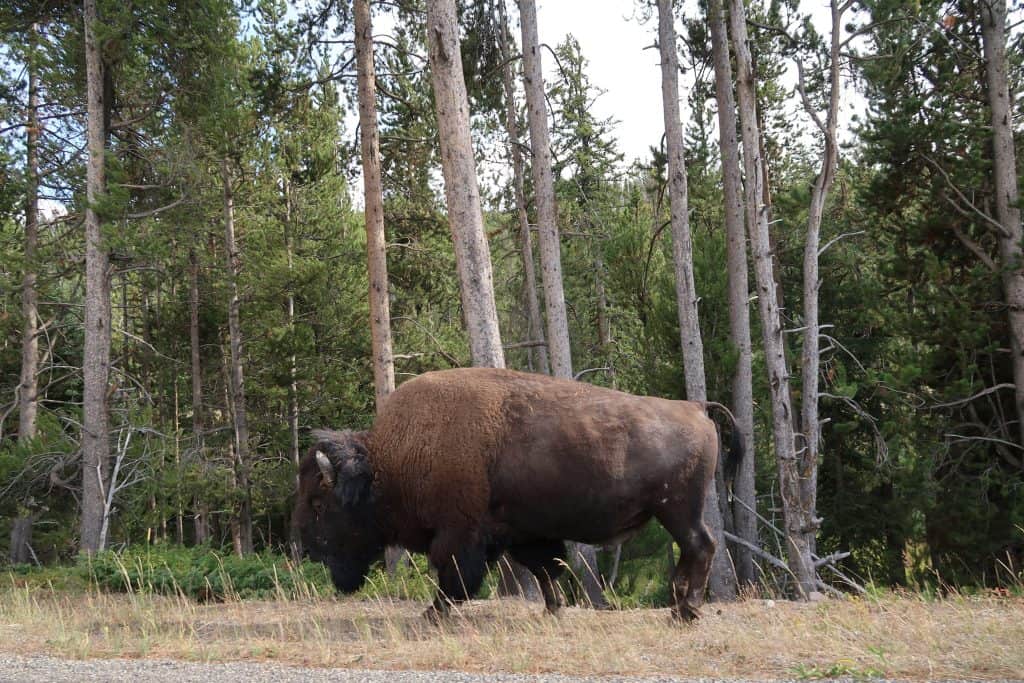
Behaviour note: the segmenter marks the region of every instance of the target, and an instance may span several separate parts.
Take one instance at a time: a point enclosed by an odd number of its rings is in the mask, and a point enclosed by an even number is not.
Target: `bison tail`
[[[744,456],[745,446],[741,431],[735,417],[727,407],[720,403],[707,401],[704,409],[716,408],[727,416],[730,423],[731,437],[728,452],[723,463],[723,472],[727,488],[731,494],[733,484]]]

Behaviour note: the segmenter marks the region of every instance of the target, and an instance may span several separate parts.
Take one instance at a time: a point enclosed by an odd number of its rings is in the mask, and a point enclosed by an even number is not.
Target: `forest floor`
[[[44,654],[65,658],[153,658],[208,662],[248,660],[317,667],[589,675],[672,676],[757,679],[890,678],[909,680],[1024,679],[1024,597],[993,595],[936,599],[908,594],[802,603],[754,599],[705,607],[703,620],[693,626],[674,625],[665,609],[606,611],[567,608],[558,619],[544,615],[540,605],[514,600],[475,601],[461,608],[460,614],[437,628],[422,619],[423,604],[409,601],[370,601],[338,598],[198,604],[188,599],[144,594],[118,594],[33,587],[0,577],[0,651],[19,655]]]

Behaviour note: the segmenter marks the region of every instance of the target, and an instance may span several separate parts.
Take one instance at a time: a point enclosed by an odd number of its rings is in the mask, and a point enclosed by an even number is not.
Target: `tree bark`
[[[374,53],[372,38],[372,18],[369,0],[355,0],[354,8],[356,61],[363,178],[364,182],[365,220],[367,238],[367,257],[369,280],[369,301],[376,402],[379,411],[382,402],[395,388],[391,335],[381,172],[377,119]]]
[[[708,10],[713,56],[722,166],[727,255],[730,340],[738,355],[732,382],[732,411],[747,451],[735,478],[733,495],[742,503],[733,506],[732,514],[736,535],[753,544],[758,545],[756,510],[752,370],[752,349],[749,308],[749,282],[742,188],[737,132],[736,105],[733,93],[733,78],[725,16],[722,0],[709,0]],[[747,547],[736,546],[733,554],[738,581],[742,585],[753,585],[757,580],[752,552]]]
[[[707,401],[707,396],[702,343],[693,265],[692,240],[689,222],[687,174],[679,105],[678,64],[672,0],[658,0],[659,28],[659,45],[661,60],[663,111],[668,154],[667,163],[678,316],[685,377],[687,399],[694,401]],[[736,598],[735,578],[724,540],[724,527],[716,488],[713,484],[708,487],[704,509],[704,520],[715,540],[718,550],[714,555],[708,586],[712,599],[727,600]]]
[[[101,539],[110,456],[108,424],[108,394],[111,336],[111,308],[109,262],[107,249],[103,242],[99,205],[105,193],[105,177],[104,160],[106,143],[105,112],[108,105],[104,97],[104,68],[96,32],[99,19],[95,0],[84,0],[85,52],[87,87],[87,143],[85,231],[86,284],[84,323],[83,378],[84,388],[83,424],[81,440],[83,471],[79,549],[88,555],[102,550]]]
[[[243,344],[240,326],[240,300],[238,280],[241,268],[240,257],[235,238],[233,203],[233,191],[228,163],[226,159],[221,162],[224,208],[225,244],[231,295],[228,311],[230,358],[230,397],[233,405],[234,457],[235,482],[239,493],[233,526],[237,525],[236,552],[241,555],[251,553],[253,549],[251,506],[249,435],[243,369]]]
[[[25,216],[24,266],[22,281],[22,310],[23,322],[19,408],[19,443],[25,443],[35,437],[38,402],[38,297],[36,289],[36,282],[38,231],[38,200],[39,180],[38,157],[39,124],[38,115],[38,87],[34,51],[28,57],[28,104],[26,110],[26,174],[27,178]]]
[[[292,220],[292,190],[290,180],[287,174],[282,178],[283,199],[285,207],[284,228],[287,265],[289,272],[289,283],[286,301],[288,328],[294,339],[295,327],[295,296],[293,279],[294,263],[294,238]],[[289,360],[288,416],[289,434],[289,457],[295,469],[295,486],[298,491],[300,458],[299,441],[299,416],[297,374],[297,357],[293,351]],[[293,561],[300,562],[304,554],[300,535],[295,525],[289,525],[289,547]]]
[[[393,391],[395,386],[386,254],[386,238],[383,214],[383,199],[377,118],[374,52],[372,37],[372,15],[369,0],[354,0],[355,39],[364,195],[371,338],[376,404],[378,412],[384,399]],[[388,548],[386,552],[386,568],[392,575],[404,555],[400,548]]]
[[[573,378],[571,350],[564,293],[550,144],[535,0],[519,0],[525,93],[527,106],[538,231],[542,280],[547,320],[547,341],[552,375],[559,377]],[[589,600],[594,607],[607,607],[598,572],[596,548],[584,544],[570,543],[569,556],[579,575]]]
[[[11,564],[26,564],[33,559],[31,550],[34,516],[30,511],[14,518],[11,531],[11,543],[8,558]]]
[[[524,72],[524,83],[528,116],[542,279],[547,320],[547,340],[552,374],[558,377],[573,377],[571,352],[563,284],[562,270],[549,134],[535,4],[534,0],[519,0]]]
[[[463,73],[455,0],[427,0],[427,15],[428,58],[433,84],[449,223],[452,234],[459,278],[462,304],[468,331],[473,366],[504,367],[504,354],[501,342],[494,293],[491,261],[485,232],[471,134],[468,98]]]
[[[818,587],[810,549],[806,543],[806,528],[811,520],[806,520],[801,513],[801,496],[798,459],[795,449],[788,364],[785,354],[781,314],[779,309],[774,276],[766,207],[762,201],[764,179],[759,147],[760,130],[757,118],[756,93],[742,0],[729,0],[729,19],[737,66],[737,95],[742,132],[743,156],[746,177],[745,194],[747,224],[753,255],[766,364],[771,395],[773,432],[785,524],[788,564],[795,580],[797,595],[805,599]]]
[[[524,292],[527,304],[529,325],[527,340],[545,342],[544,327],[536,281],[532,234],[529,227],[524,175],[524,163],[521,149],[518,110],[515,95],[512,61],[509,46],[512,42],[509,30],[504,0],[499,0],[498,7],[500,15],[498,31],[500,52],[503,65],[502,71],[503,85],[506,101],[505,123],[513,169],[514,196],[520,231],[521,259],[523,263],[524,283]],[[530,352],[534,359],[536,370],[542,374],[550,374],[547,346],[543,344],[532,348]]]
[[[830,0],[831,29],[828,109],[823,131],[824,145],[821,169],[813,185],[808,217],[803,268],[804,288],[804,325],[802,359],[802,390],[801,419],[803,435],[803,447],[800,457],[801,516],[804,520],[804,543],[812,554],[816,549],[816,505],[818,462],[820,455],[819,384],[820,362],[820,348],[819,293],[820,287],[819,264],[820,235],[823,213],[835,175],[838,162],[837,125],[840,90],[840,39],[844,9],[839,7],[836,0]],[[809,113],[814,114],[805,95],[805,104]],[[803,95],[802,81],[800,87]]]
[[[25,448],[36,435],[38,403],[38,374],[39,358],[38,295],[36,290],[38,229],[38,203],[39,181],[38,156],[39,125],[38,112],[38,83],[35,51],[30,49],[27,61],[28,87],[28,101],[26,109],[26,173],[27,179],[25,213],[24,267],[22,281],[22,306],[23,326],[21,352],[21,369],[19,389],[19,418],[18,443]],[[10,561],[15,564],[27,563],[31,558],[30,546],[35,515],[27,508],[13,519],[10,538]],[[30,35],[34,45],[37,28],[34,24]]]
[[[190,322],[190,363],[193,441],[195,456],[200,468],[205,469],[205,459],[203,421],[203,407],[202,374],[199,329],[199,261],[196,249],[192,247],[189,251],[190,271],[189,304]],[[197,494],[193,499],[194,510],[193,515],[194,539],[196,544],[201,544],[207,541],[209,537],[208,505]]]
[[[993,173],[995,189],[996,219],[1002,227],[998,240],[1003,289],[1007,307],[1012,349],[1016,409],[1020,441],[1024,446],[1024,262],[1022,258],[1022,224],[1014,142],[1013,105],[1008,84],[1006,48],[1006,4],[1004,0],[981,0],[980,4],[987,90],[991,118],[993,141]]]

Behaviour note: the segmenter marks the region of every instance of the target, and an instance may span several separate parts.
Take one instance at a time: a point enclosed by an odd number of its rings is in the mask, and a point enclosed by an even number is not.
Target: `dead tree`
[[[236,486],[240,493],[233,520],[235,552],[241,556],[253,552],[253,538],[252,534],[249,437],[243,363],[243,344],[240,319],[240,298],[238,281],[241,269],[240,254],[236,243],[234,221],[234,197],[228,161],[224,159],[221,163],[226,258],[231,293],[228,310],[230,360],[229,367],[229,385],[230,401],[233,407],[234,456],[233,467]]]
[[[1017,420],[1021,443],[1024,446],[1024,254],[1022,250],[1022,222],[1014,142],[1013,104],[1007,76],[1006,35],[1006,19],[1007,9],[1005,0],[979,0],[988,99],[992,132],[996,220],[999,227],[997,237],[1004,295],[1006,301],[1012,352]]]
[[[758,543],[757,521],[753,511],[756,507],[753,413],[752,351],[749,309],[749,282],[742,188],[732,67],[730,59],[725,15],[722,0],[709,0],[708,10],[713,56],[722,166],[727,257],[730,339],[738,356],[732,383],[732,410],[748,452],[742,461],[734,483],[734,497],[744,504],[734,504],[732,512],[736,534],[750,543]],[[742,584],[751,584],[757,580],[751,550],[738,544],[734,557],[738,581]]]
[[[468,98],[463,74],[455,0],[428,0],[427,7],[428,59],[432,75],[449,224],[453,239],[463,308],[468,332],[472,362],[475,366],[504,367],[504,355],[501,343],[494,293],[491,261],[485,232],[471,134]]]
[[[684,147],[679,107],[678,64],[672,0],[658,0],[659,28],[659,44],[661,63],[663,108],[667,153],[667,165],[675,273],[677,305],[687,398],[693,401],[707,401],[706,381],[693,264],[693,251],[688,212],[688,194]],[[731,562],[726,551],[723,523],[716,486],[708,487],[703,516],[720,551],[714,554],[709,582],[711,598],[727,600],[736,597],[736,584]]]
[[[795,447],[789,370],[785,352],[783,324],[774,274],[767,208],[763,201],[764,173],[759,142],[761,137],[757,114],[756,89],[747,34],[745,9],[742,0],[729,0],[729,16],[732,42],[736,56],[737,74],[736,86],[746,179],[745,192],[747,228],[751,242],[766,364],[771,395],[773,434],[785,523],[788,563],[796,582],[797,594],[805,598],[817,589],[815,569],[811,557],[812,549],[807,543],[807,534],[814,521],[803,516],[798,454]]]
[[[101,535],[104,517],[105,496],[110,467],[108,386],[110,369],[111,327],[111,303],[109,257],[102,238],[101,217],[97,208],[105,194],[106,110],[110,103],[105,101],[104,66],[97,34],[99,20],[96,0],[84,0],[85,54],[87,97],[87,142],[85,232],[86,287],[84,319],[83,381],[82,474],[80,548],[83,553],[91,554],[102,550]]]

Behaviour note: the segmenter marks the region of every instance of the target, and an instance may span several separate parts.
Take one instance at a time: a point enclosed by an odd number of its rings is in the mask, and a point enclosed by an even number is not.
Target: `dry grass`
[[[606,612],[568,608],[560,619],[544,616],[539,606],[514,600],[472,602],[443,627],[432,627],[421,618],[423,603],[322,598],[200,605],[183,598],[58,591],[20,586],[9,580],[0,590],[0,651],[43,652],[66,657],[154,657],[209,661],[252,659],[304,665],[391,669],[448,669],[491,672],[606,674],[669,674],[699,677],[794,678],[886,676],[907,679],[1024,679],[1024,600],[1018,597],[955,597],[937,601],[895,596],[805,604],[752,600],[705,609],[705,618],[695,627],[673,625],[666,610],[633,610]]]

